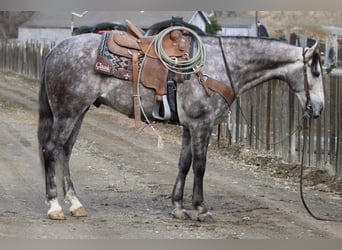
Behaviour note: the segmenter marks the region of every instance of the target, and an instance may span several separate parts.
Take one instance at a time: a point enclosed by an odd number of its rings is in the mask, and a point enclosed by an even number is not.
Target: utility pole
[[[258,15],[258,11],[255,11],[255,22],[256,32],[256,36],[259,37],[260,36],[258,26],[258,18],[259,20]]]
[[[80,14],[75,12],[72,12],[71,15],[71,34],[73,33],[74,25],[74,16],[76,16],[80,18],[81,18],[87,14],[88,12],[89,11],[84,11],[84,12]]]

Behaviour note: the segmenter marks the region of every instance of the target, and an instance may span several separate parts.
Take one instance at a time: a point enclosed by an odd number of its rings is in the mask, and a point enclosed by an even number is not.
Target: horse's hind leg
[[[72,118],[59,119],[55,118],[51,127],[50,134],[48,138],[42,142],[42,156],[44,164],[46,188],[46,196],[50,207],[48,211],[48,215],[50,219],[65,219],[65,217],[62,209],[58,202],[56,175],[57,172],[63,181],[63,187],[64,193],[69,191],[69,196],[73,206],[82,207],[74,194],[74,189],[70,177],[69,167],[68,163],[70,158],[71,150],[76,138],[76,136],[79,130],[82,119]],[[61,171],[56,172],[58,166]],[[85,116],[83,113],[81,117]],[[75,126],[77,129],[74,130]]]
[[[58,135],[56,131],[59,131],[52,125],[51,133],[45,142],[41,146],[41,152],[44,168],[45,175],[46,193],[46,198],[50,206],[48,213],[49,218],[58,220],[65,219],[63,211],[58,201],[57,189],[56,176],[56,167],[59,162],[60,156],[63,152],[62,147],[58,145],[57,140]]]
[[[78,136],[83,119],[86,112],[84,112],[77,122],[68,140],[64,146],[63,169],[64,170],[63,175],[63,190],[65,198],[65,201],[70,202],[71,206],[69,210],[73,216],[78,217],[83,217],[87,215],[85,209],[77,197],[76,194],[70,175],[69,164],[71,153],[77,137]]]

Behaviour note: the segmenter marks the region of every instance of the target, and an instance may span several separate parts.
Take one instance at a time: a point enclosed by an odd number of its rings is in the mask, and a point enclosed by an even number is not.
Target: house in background
[[[324,65],[330,72],[330,70],[334,72],[335,73],[342,74],[342,28],[338,27],[330,26],[325,26],[323,28],[327,35],[327,36],[325,40],[325,54],[324,58],[325,62]]]
[[[333,26],[316,26],[313,30],[309,28],[302,30],[294,30],[289,36],[289,43],[301,47],[311,47],[318,39],[319,43],[318,50],[320,54],[323,67],[325,69],[330,73],[342,74],[342,28]]]
[[[144,30],[148,29],[152,25],[159,22],[171,19],[173,15],[183,17],[184,21],[196,26],[203,31],[205,31],[206,24],[210,22],[205,13],[201,11],[101,11],[75,12],[80,15],[73,15],[71,11],[59,11],[49,12],[36,12],[29,20],[19,27],[18,34],[18,40],[23,41],[37,41],[47,43],[53,42],[57,43],[66,38],[72,36],[72,29],[77,27],[99,23],[107,22],[120,23],[124,24],[126,19],[128,19],[133,22],[136,26]]]
[[[255,17],[247,16],[228,16],[230,17],[222,16],[215,17],[216,18],[218,22],[222,27],[221,31],[218,32],[218,35],[229,36],[257,36],[257,26],[256,22]]]

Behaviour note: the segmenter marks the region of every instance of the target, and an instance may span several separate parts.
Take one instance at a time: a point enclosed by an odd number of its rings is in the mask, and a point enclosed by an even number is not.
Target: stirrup
[[[162,103],[155,101],[154,106],[153,104],[152,115],[155,119],[162,120],[162,121],[169,120],[171,117],[171,112],[170,107],[167,100],[167,96],[165,95],[163,95],[162,98]],[[163,105],[163,112],[162,110],[163,118],[160,113],[161,109],[161,105]]]

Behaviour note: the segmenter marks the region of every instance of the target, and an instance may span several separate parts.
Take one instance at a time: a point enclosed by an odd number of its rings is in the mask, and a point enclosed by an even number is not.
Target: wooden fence
[[[31,42],[21,43],[16,41],[12,41],[0,40],[0,70],[3,72],[15,72],[29,78],[39,80],[42,66],[42,62],[45,57],[51,48],[52,48],[53,44],[41,44],[37,42]]]
[[[303,136],[302,132],[299,128],[302,124],[302,110],[297,99],[290,91],[286,83],[279,81],[271,81],[249,91],[240,98],[241,108],[236,101],[231,108],[232,112],[227,121],[220,128],[221,140],[226,140],[230,143],[237,143],[247,145],[254,149],[267,151],[281,156],[286,160],[292,162],[300,162],[302,154]],[[335,174],[342,176],[342,100],[342,76],[332,75],[325,75],[325,110],[321,117],[312,121],[312,125],[308,135],[308,145],[306,154],[306,164],[318,168],[325,168]],[[0,41],[0,71],[7,72],[15,72],[30,78],[39,80],[43,59],[53,45],[49,44],[42,45],[34,42],[20,44],[16,42]]]
[[[301,162],[303,143],[303,133],[302,129],[303,121],[303,112],[298,100],[290,90],[286,83],[278,80],[273,80],[250,90],[240,97],[240,102],[235,101],[231,107],[231,114],[228,119],[228,121],[221,125],[220,132],[221,136],[220,140],[225,139],[232,143],[244,144],[254,149],[270,152],[280,156],[288,162]],[[325,90],[325,109],[321,117],[311,121],[311,125],[306,137],[308,142],[307,149],[305,153],[306,165],[319,168],[326,169],[330,172],[342,176],[342,151],[341,147],[342,137],[342,77],[334,75],[324,76]]]

